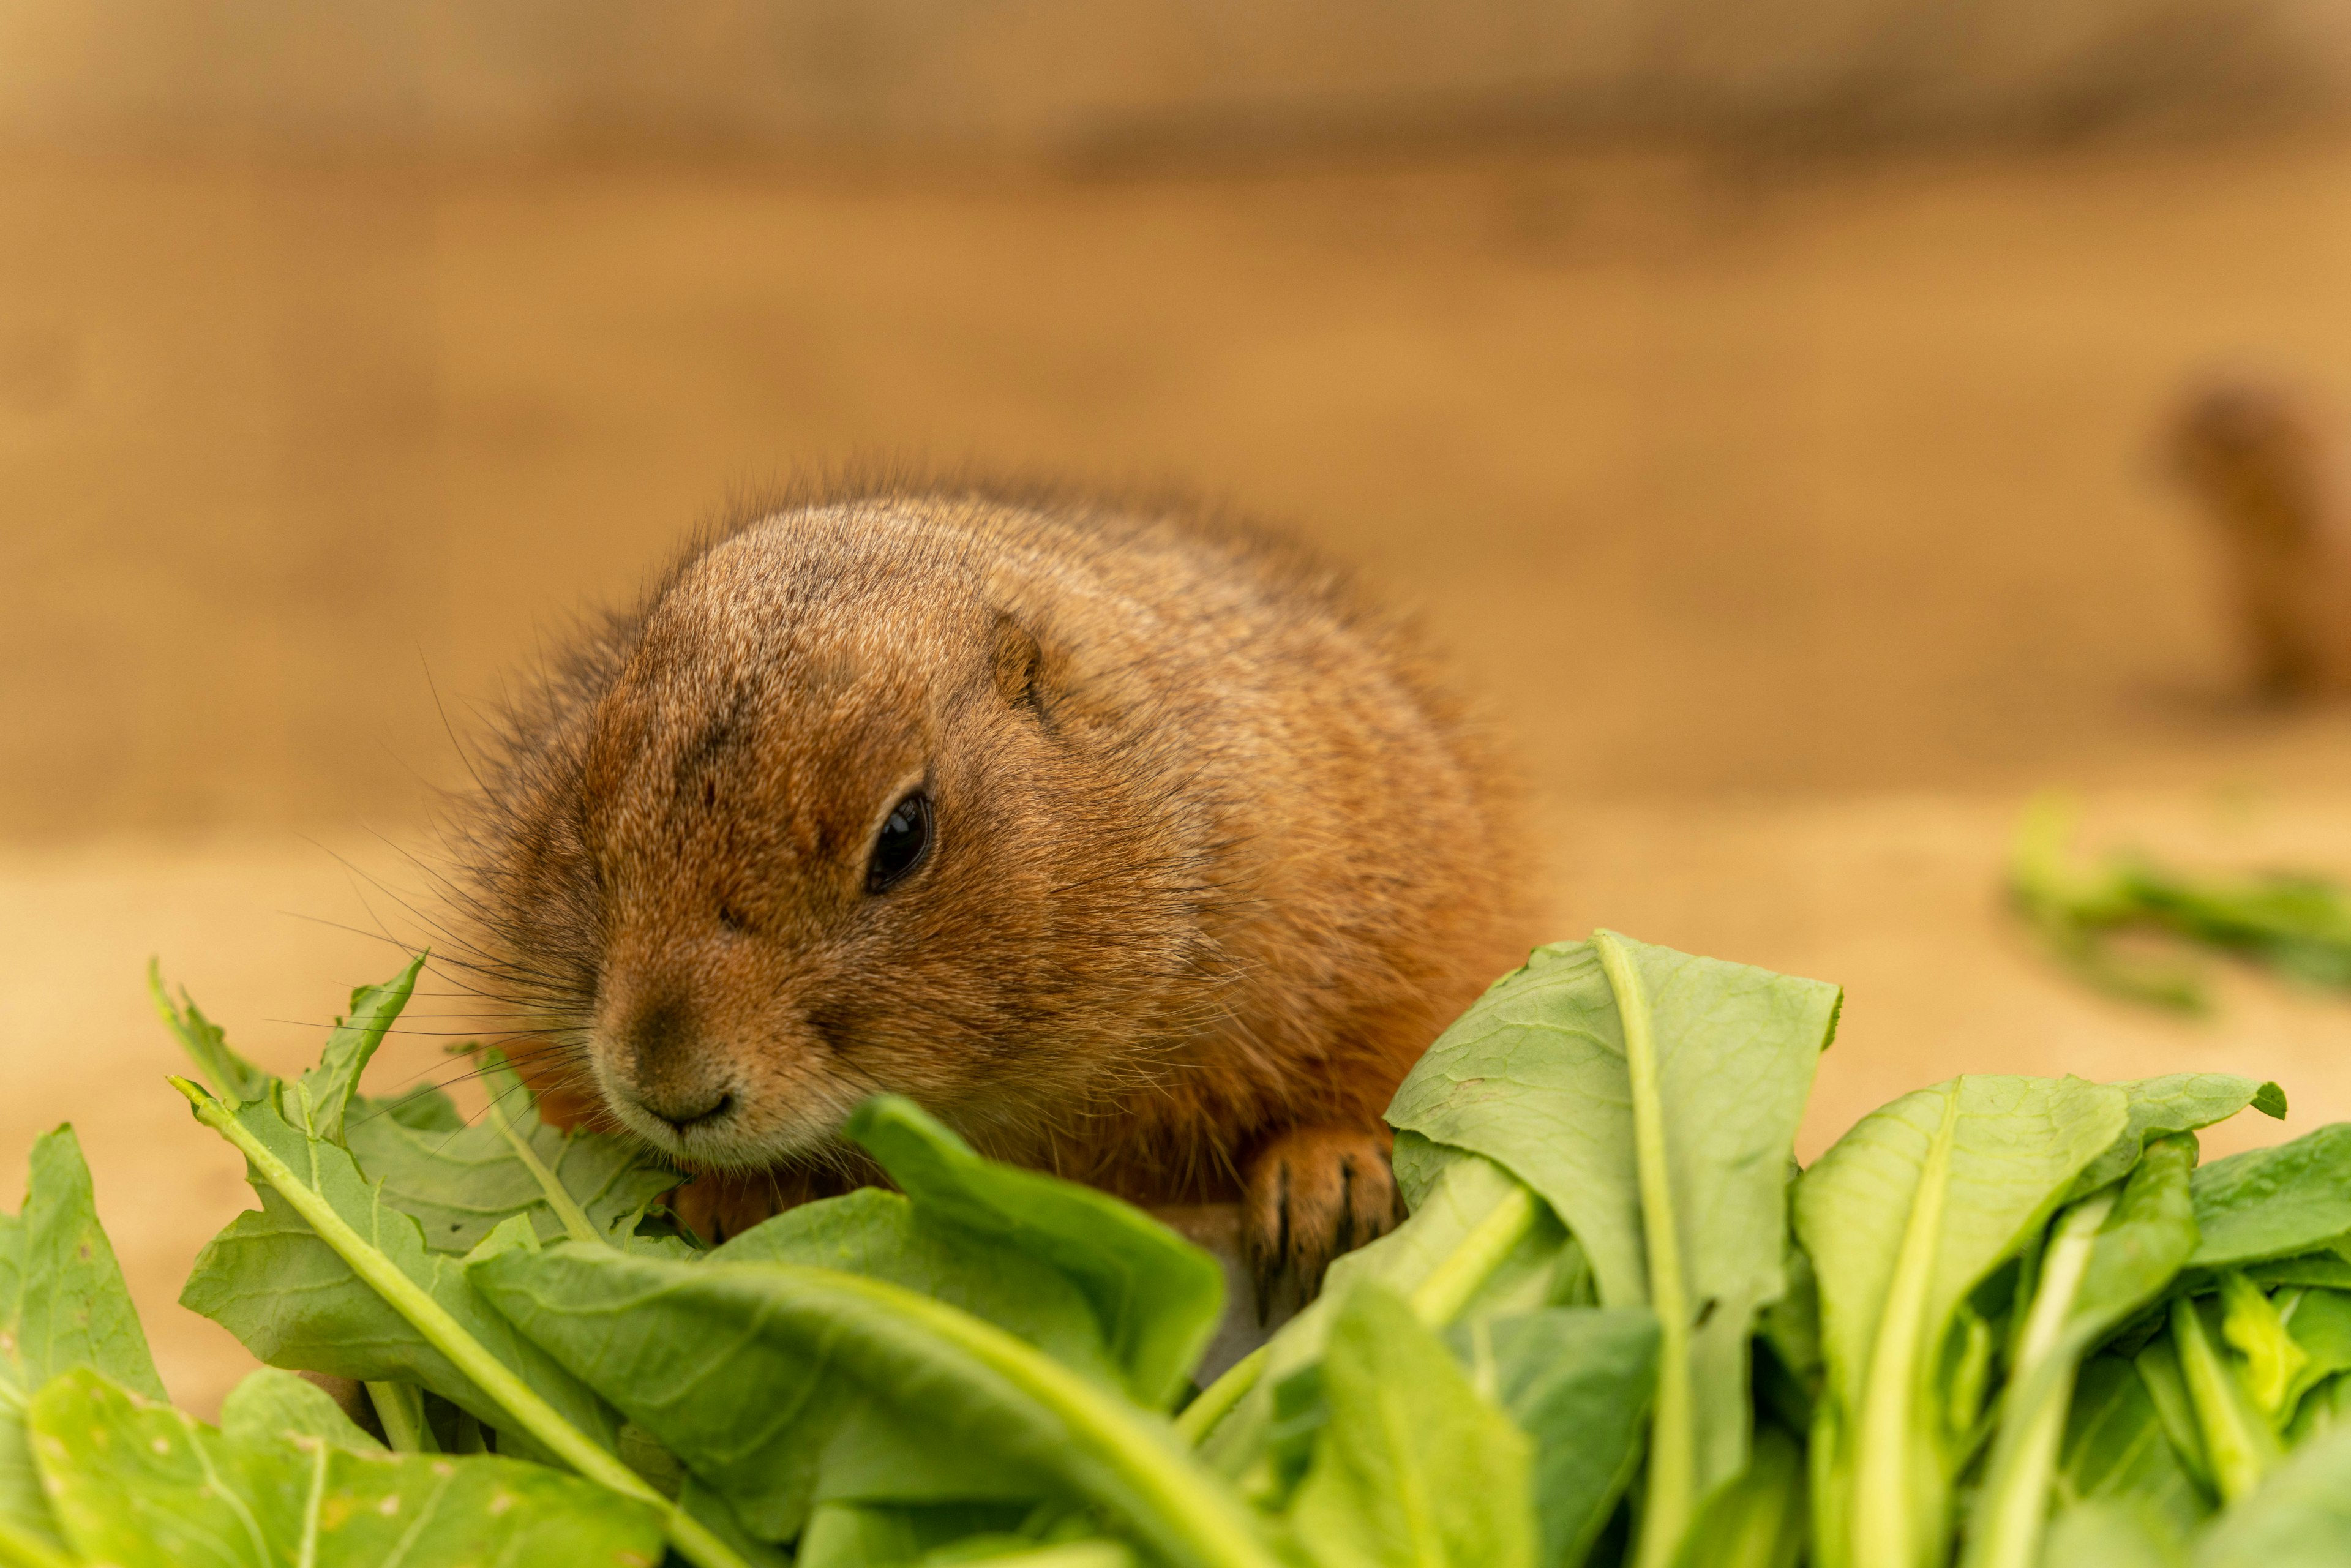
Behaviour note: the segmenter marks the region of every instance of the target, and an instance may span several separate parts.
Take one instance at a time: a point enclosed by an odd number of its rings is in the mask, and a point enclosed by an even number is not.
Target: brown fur
[[[513,724],[462,851],[485,926],[486,971],[520,1026],[566,1048],[619,1122],[691,1166],[763,1174],[698,1205],[703,1223],[725,1229],[856,1172],[833,1136],[851,1107],[877,1090],[909,1094],[993,1155],[1062,1173],[1147,1204],[1246,1198],[1254,1256],[1312,1286],[1330,1256],[1385,1228],[1395,1207],[1380,1113],[1419,1051],[1514,956],[1516,858],[1493,766],[1407,634],[1360,601],[1339,573],[1292,543],[1181,510],[941,488],[845,493],[768,513],[696,549],[637,612],[594,632]],[[929,858],[904,883],[876,894],[864,885],[875,831],[906,790],[928,782],[936,830]],[[727,1095],[723,1113],[681,1129],[647,1108],[697,1110]]]
[[[2202,500],[2226,550],[2237,617],[2258,687],[2268,695],[2288,697],[2351,693],[2351,527],[2336,457],[2309,407],[2283,388],[2253,382],[2214,385],[2193,397],[2174,426],[2171,442],[2178,470]]]

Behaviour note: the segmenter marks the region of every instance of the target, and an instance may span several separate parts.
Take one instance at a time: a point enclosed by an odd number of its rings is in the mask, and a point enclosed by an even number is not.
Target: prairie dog
[[[1061,1173],[1147,1205],[1239,1199],[1259,1287],[1288,1277],[1311,1294],[1330,1258],[1389,1228],[1398,1211],[1381,1115],[1399,1080],[1442,1027],[1516,960],[1521,843],[1498,768],[1405,631],[1360,601],[1342,574],[1295,543],[1182,510],[946,487],[841,493],[763,514],[691,551],[640,608],[586,637],[509,722],[458,852],[480,923],[483,975],[517,1026],[553,1044],[613,1120],[689,1168],[737,1175],[681,1194],[698,1228],[724,1232],[857,1174],[834,1134],[854,1104],[881,1090],[909,1094],[991,1155]]]
[[[2283,698],[2351,693],[2351,511],[2347,511],[2338,450],[2304,402],[2285,389],[2256,381],[2214,384],[2194,395],[2178,417],[2170,437],[2174,463],[2217,529],[2231,572],[2233,606],[2257,686],[2266,695]]]

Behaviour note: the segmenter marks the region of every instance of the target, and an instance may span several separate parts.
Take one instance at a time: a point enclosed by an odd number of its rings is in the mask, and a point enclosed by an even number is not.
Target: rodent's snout
[[[740,1105],[740,1093],[722,1057],[704,1046],[693,1014],[681,998],[663,995],[634,1009],[614,1032],[608,1048],[594,1053],[608,1100],[643,1131],[674,1150],[686,1146],[693,1133],[720,1133]]]

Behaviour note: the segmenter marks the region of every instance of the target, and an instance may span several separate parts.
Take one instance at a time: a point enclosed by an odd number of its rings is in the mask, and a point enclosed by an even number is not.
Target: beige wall
[[[1917,133],[2064,130],[2122,120],[2231,120],[2332,102],[2351,68],[2351,24],[2323,0],[512,0],[463,5],[444,0],[0,0],[0,135],[80,143],[225,135],[538,147],[649,139],[765,145],[815,143],[1101,153],[1377,133],[1430,134],[1525,124],[1592,130],[1713,128]]]

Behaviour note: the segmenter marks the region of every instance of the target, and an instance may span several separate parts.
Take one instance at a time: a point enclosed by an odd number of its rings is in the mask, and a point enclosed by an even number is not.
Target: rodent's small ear
[[[999,611],[995,616],[992,636],[992,674],[997,689],[1009,706],[1043,712],[1044,653],[1037,637],[1015,617]]]

